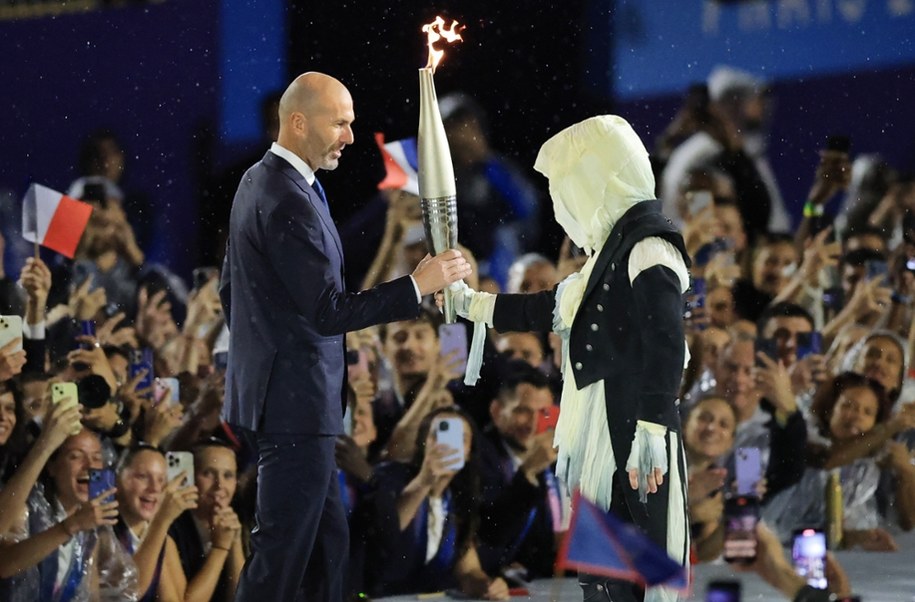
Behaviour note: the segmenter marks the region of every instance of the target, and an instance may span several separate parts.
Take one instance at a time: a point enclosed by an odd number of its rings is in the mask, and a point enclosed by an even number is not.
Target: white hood
[[[534,165],[535,169],[547,177],[556,219],[574,243],[590,255],[600,249],[616,221],[636,203],[655,198],[655,182],[646,148],[627,121],[616,115],[603,115],[590,118],[567,128],[555,135],[543,144]]]

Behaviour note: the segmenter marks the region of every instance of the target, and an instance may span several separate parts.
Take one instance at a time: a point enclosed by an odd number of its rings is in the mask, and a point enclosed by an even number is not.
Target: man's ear
[[[304,136],[308,130],[308,119],[302,112],[294,112],[290,114],[290,123],[294,132],[300,136]]]

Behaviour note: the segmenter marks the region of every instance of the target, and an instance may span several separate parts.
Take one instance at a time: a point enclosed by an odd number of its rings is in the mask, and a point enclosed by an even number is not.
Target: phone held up
[[[185,477],[182,481],[182,487],[195,484],[194,465],[194,460],[191,452],[183,451],[171,451],[166,453],[167,477],[169,483],[184,471]]]
[[[462,469],[464,465],[464,424],[463,419],[456,417],[445,417],[435,422],[434,425],[436,442],[449,448],[454,451],[443,459],[447,462],[456,461],[449,468],[456,471]]]
[[[93,500],[106,491],[115,488],[115,475],[114,470],[110,468],[100,469],[92,469],[90,468],[88,472],[89,478],[89,499]],[[101,503],[109,503],[115,499],[114,494],[110,494],[104,498]]]
[[[759,519],[759,503],[756,496],[736,495],[727,499],[725,503],[724,524],[725,528],[724,543],[724,560],[730,563],[750,564],[756,560],[758,544],[756,530]]]
[[[796,531],[793,536],[792,547],[792,559],[795,570],[799,576],[804,577],[810,586],[819,589],[826,589],[827,585],[826,572],[826,534],[820,529],[806,528]]]
[[[452,324],[441,324],[438,329],[440,346],[440,355],[444,358],[448,358],[453,355],[460,363],[457,369],[462,372],[466,369],[468,355],[467,336],[466,328],[464,324],[460,322]]]

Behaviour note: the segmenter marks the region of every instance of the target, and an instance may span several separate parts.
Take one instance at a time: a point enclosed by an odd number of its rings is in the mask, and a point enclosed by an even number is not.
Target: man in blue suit
[[[333,77],[311,71],[296,78],[283,94],[279,107],[280,129],[276,144],[243,177],[232,205],[229,237],[220,290],[230,335],[224,418],[229,423],[252,432],[259,448],[256,523],[252,536],[252,554],[244,568],[235,600],[281,601],[306,599],[338,602],[342,599],[348,535],[335,469],[334,450],[336,436],[343,433],[345,363],[344,333],[374,324],[417,317],[421,298],[469,275],[470,267],[457,250],[425,258],[412,274],[355,294],[345,290],[342,246],[322,188],[315,175],[319,169],[335,170],[344,148],[353,142],[354,107],[348,90]]]

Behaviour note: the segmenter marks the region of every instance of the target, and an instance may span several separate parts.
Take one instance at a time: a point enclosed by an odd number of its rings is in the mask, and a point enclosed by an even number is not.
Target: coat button
[[[604,283],[603,286],[603,290],[605,291],[609,291],[610,287],[608,283]]]
[[[577,370],[581,370],[583,366],[581,362],[576,362],[575,365],[575,369]]]
[[[596,331],[600,328],[599,327],[597,323],[592,323],[591,325],[591,329],[592,331]]]
[[[591,351],[593,351],[593,346],[590,344],[586,344],[585,349],[590,352]]]
[[[615,262],[612,262],[611,265],[611,271],[615,271]]]
[[[603,312],[604,308],[602,304],[598,304],[597,303],[596,308],[598,312]]]

